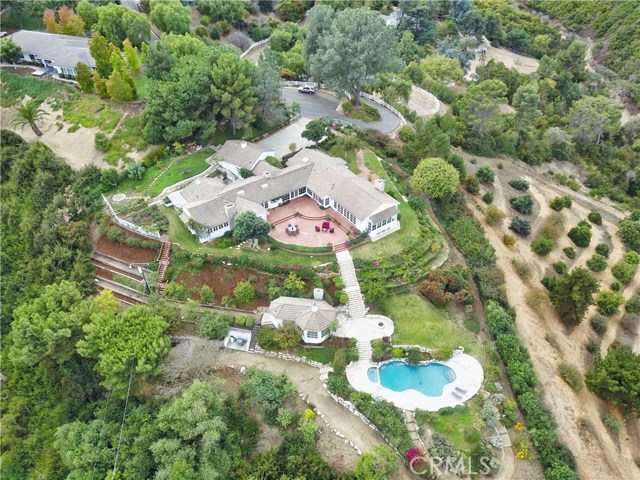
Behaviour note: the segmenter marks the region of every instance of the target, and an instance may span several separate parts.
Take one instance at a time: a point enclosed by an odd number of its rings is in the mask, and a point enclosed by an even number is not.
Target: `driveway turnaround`
[[[279,131],[257,142],[260,146],[266,150],[270,150],[275,151],[275,156],[279,158],[288,153],[290,153],[289,146],[291,143],[295,143],[297,149],[304,148],[314,144],[312,142],[303,138],[301,135],[310,119],[310,118],[301,117],[296,121]]]
[[[381,120],[374,122],[365,122],[351,118],[336,112],[339,102],[337,98],[327,93],[318,91],[314,94],[309,94],[299,93],[296,87],[284,87],[282,96],[284,101],[290,105],[294,100],[300,104],[302,116],[311,119],[317,119],[323,117],[342,120],[350,123],[360,128],[370,128],[375,129],[383,133],[388,133],[394,131],[400,124],[399,118],[385,108],[373,102],[363,99],[361,101],[375,108],[380,112]]]

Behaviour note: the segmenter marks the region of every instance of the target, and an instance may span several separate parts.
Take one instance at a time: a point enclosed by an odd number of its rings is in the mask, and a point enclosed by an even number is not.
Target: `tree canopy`
[[[270,230],[269,224],[261,218],[257,216],[252,212],[248,211],[239,215],[234,219],[232,232],[234,237],[239,241],[245,241],[254,238],[258,238],[267,234]]]
[[[459,175],[457,170],[443,159],[435,157],[422,160],[415,169],[411,181],[411,185],[414,190],[425,193],[431,197],[437,199],[443,198],[456,192],[459,181]]]
[[[608,351],[605,358],[597,357],[592,369],[588,371],[585,378],[587,386],[591,391],[600,397],[627,411],[634,412],[637,416],[640,412],[640,355],[634,354],[629,347],[615,344]]]
[[[573,326],[580,325],[589,306],[594,303],[593,295],[599,290],[599,283],[587,269],[581,268],[576,268],[559,279],[550,294],[551,300],[566,325]]]

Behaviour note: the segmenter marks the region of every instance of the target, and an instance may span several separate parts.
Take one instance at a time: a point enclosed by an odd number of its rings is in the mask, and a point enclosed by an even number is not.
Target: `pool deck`
[[[435,397],[431,397],[413,389],[397,392],[369,380],[367,373],[369,368],[381,365],[366,361],[358,361],[349,365],[346,370],[347,377],[352,387],[358,390],[371,394],[374,398],[389,401],[399,408],[412,411],[419,409],[434,412],[446,407],[454,407],[462,404],[469,400],[480,390],[484,377],[482,366],[474,357],[463,353],[455,352],[453,356],[445,362],[439,362],[449,367],[455,372],[456,378],[453,382],[444,386],[442,395]],[[459,399],[454,397],[452,393],[456,387],[467,391]]]

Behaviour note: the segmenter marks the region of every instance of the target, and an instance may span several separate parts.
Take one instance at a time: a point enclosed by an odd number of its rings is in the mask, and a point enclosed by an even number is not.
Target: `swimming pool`
[[[411,366],[401,361],[393,361],[383,365],[379,368],[373,367],[368,370],[367,374],[370,381],[377,383],[393,391],[400,392],[410,389],[414,389],[427,396],[436,397],[442,395],[443,387],[448,384],[453,382],[456,378],[454,371],[449,367],[443,364],[437,363],[430,363],[426,365]],[[378,382],[378,374],[380,378]]]

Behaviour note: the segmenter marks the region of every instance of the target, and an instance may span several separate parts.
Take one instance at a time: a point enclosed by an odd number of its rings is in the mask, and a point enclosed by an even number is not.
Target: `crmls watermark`
[[[487,476],[491,471],[492,456],[479,458],[479,465],[475,465],[475,470],[471,464],[471,459],[465,464],[463,457],[439,457],[415,456],[410,460],[409,465],[411,472],[417,475],[428,475],[431,477],[443,474],[444,473],[467,477],[479,475]]]

